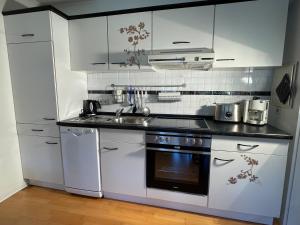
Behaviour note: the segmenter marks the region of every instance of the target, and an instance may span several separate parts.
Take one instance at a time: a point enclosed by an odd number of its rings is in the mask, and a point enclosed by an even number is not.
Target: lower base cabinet
[[[243,152],[212,151],[211,160],[210,185],[209,192],[209,208],[243,213],[257,215],[272,217],[279,217],[280,213],[284,182],[285,171],[287,156],[259,154],[254,154]]]
[[[43,182],[55,184],[62,184],[64,183],[60,143],[60,138],[46,137],[33,136],[19,135],[19,140],[21,156],[22,166],[24,179],[28,179]]]
[[[101,171],[102,187],[105,197],[105,192],[115,193],[140,197],[146,197],[145,166],[145,157],[144,132],[138,131],[120,130],[100,129],[100,138],[101,160]]]

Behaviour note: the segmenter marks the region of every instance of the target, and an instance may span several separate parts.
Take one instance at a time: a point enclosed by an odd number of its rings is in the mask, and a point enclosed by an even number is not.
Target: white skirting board
[[[245,221],[257,223],[269,225],[273,225],[273,218],[261,216],[244,214],[240,213],[222,211],[220,210],[210,209],[205,207],[201,207],[193,205],[178,203],[171,202],[163,200],[154,199],[131,196],[119,194],[108,192],[103,192],[104,198],[108,198],[113,199],[125,201],[149,205],[157,206],[163,208],[167,208],[172,209],[189,212],[204,214],[208,215],[221,217]]]
[[[4,201],[12,196],[23,189],[27,187],[26,183],[24,182],[23,184],[18,187],[17,187],[14,189],[8,192],[4,197],[0,199],[0,203]]]
[[[65,190],[65,188],[63,184],[56,184],[44,182],[33,180],[26,179],[25,181],[26,181],[28,185],[38,186],[43,187],[54,189],[61,190]]]

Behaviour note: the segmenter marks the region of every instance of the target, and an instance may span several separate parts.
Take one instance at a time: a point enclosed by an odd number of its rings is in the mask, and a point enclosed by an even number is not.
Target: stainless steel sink
[[[110,124],[137,125],[142,125],[147,126],[150,121],[153,118],[148,117],[134,116],[123,116],[119,118],[114,117],[116,116],[110,115],[98,115],[88,118],[75,118],[70,121],[74,122],[78,122],[82,121],[90,123],[101,123]]]
[[[130,116],[125,116],[118,118],[114,118],[114,122],[120,124],[129,124],[138,125],[142,125],[146,126],[150,121],[153,118],[148,117],[144,117]]]

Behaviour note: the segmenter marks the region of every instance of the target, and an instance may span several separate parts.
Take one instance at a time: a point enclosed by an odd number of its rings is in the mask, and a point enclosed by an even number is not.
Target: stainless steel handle
[[[176,61],[185,61],[185,57],[181,57],[183,58],[175,58],[171,59],[173,58],[167,59],[162,59],[164,58],[158,59],[149,59],[149,62],[161,62]]]
[[[43,132],[45,130],[39,129],[32,129],[33,132]]]
[[[230,58],[226,59],[216,59],[216,61],[235,61],[235,59],[233,58]]]
[[[172,44],[189,44],[192,42],[186,41],[176,41],[172,42]]]
[[[229,160],[218,158],[215,157],[214,160],[217,161],[230,162],[232,162],[236,159],[229,159]]]
[[[43,120],[52,121],[57,120],[54,118],[43,118]]]
[[[179,150],[172,149],[160,148],[153,148],[150,147],[146,148],[146,150],[155,151],[167,152],[180,153],[196,154],[199,155],[209,155],[212,153],[208,152],[200,151],[182,150],[183,149]]]
[[[113,151],[120,149],[116,147],[114,148],[104,147],[102,148],[106,150]]]
[[[90,64],[94,65],[104,65],[108,63],[102,62],[95,63],[97,62],[93,63]]]
[[[35,35],[33,34],[23,34],[20,36],[25,37],[33,37]]]
[[[83,134],[79,134],[78,132],[78,134],[70,131],[71,134],[76,137],[79,137]]]
[[[51,145],[57,145],[59,143],[55,142],[45,142],[46,144]]]
[[[258,145],[249,145],[241,144],[237,144],[237,147],[241,150],[242,150],[241,147],[247,147],[249,148],[244,150],[252,150],[260,146]]]

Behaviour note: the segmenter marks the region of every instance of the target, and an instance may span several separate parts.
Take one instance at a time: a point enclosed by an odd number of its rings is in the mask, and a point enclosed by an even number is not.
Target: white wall
[[[287,180],[285,189],[286,191],[284,198],[288,200],[283,212],[283,225],[287,225],[286,224],[288,218],[288,225],[292,225],[299,224],[300,218],[300,196],[299,192],[300,188],[300,157],[297,158],[297,152],[299,152],[297,142],[295,145],[292,141],[289,153],[288,164],[286,179]],[[287,30],[286,42],[285,46],[284,61],[285,64],[291,63],[300,62],[300,1],[294,0],[296,1],[291,0],[289,8],[289,12]],[[297,125],[299,121],[298,117],[300,101],[300,78],[299,67],[298,70],[296,83],[296,86],[298,86],[298,90],[295,97],[293,109],[278,109],[271,107],[269,115],[271,124],[292,134],[295,136],[296,135]],[[289,195],[291,190],[293,186],[293,194],[291,199]],[[296,171],[295,177],[295,180],[292,179],[294,175],[293,171]],[[291,201],[291,207],[289,203],[289,199],[293,200]],[[288,213],[288,209],[290,209],[289,216],[287,217]],[[297,166],[296,170],[295,169],[296,162],[297,160]]]
[[[82,0],[84,1],[70,2],[60,3],[54,4],[55,7],[69,15],[74,15],[91,13],[111,11],[125,9],[144,7],[159,5],[179,3],[186,2],[200,1],[198,0],[155,0],[157,1],[149,0],[122,0],[124,1],[116,0]]]
[[[3,17],[0,13],[0,96],[1,100],[0,102],[1,106],[0,113],[0,202],[16,192],[25,186],[23,179],[21,165],[17,133],[16,128],[16,124],[12,92],[7,51],[4,29]],[[5,0],[0,0],[0,7],[1,11],[2,11]]]

